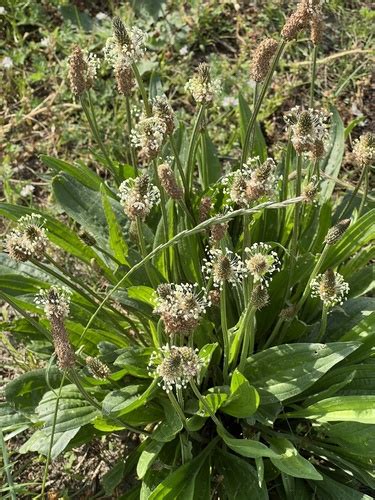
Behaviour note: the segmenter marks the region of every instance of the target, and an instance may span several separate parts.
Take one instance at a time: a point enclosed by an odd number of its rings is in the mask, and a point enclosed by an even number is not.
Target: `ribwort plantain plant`
[[[316,50],[323,20],[320,1],[301,0],[280,32],[258,46],[248,67],[257,86],[251,108],[240,95],[238,139],[242,149],[225,172],[212,141],[211,110],[220,96],[220,83],[212,77],[208,63],[200,63],[186,85],[197,109],[188,126],[178,121],[178,112],[151,84],[151,99],[137,65],[145,55],[144,35],[136,26],[128,27],[117,16],[113,21],[113,34],[105,46],[105,61],[113,67],[113,84],[124,107],[127,164],[116,156],[115,149],[98,125],[93,95],[100,61],[79,47],[73,48],[68,73],[72,93],[80,103],[99,151],[94,154],[103,176],[84,166],[49,157],[42,158],[54,174],[52,188],[56,201],[72,223],[66,224],[51,213],[0,203],[0,214],[16,223],[5,240],[1,258],[0,297],[16,311],[12,322],[3,325],[40,357],[43,368],[26,373],[8,384],[0,418],[5,433],[28,428],[34,432],[19,452],[35,451],[48,458],[40,495],[44,495],[49,462],[65,451],[96,436],[127,430],[139,435],[137,447],[114,465],[103,481],[105,495],[115,498],[117,486],[127,477],[135,478],[133,489],[121,498],[161,499],[260,498],[367,498],[375,487],[374,458],[375,391],[372,350],[375,344],[371,265],[374,215],[369,194],[369,174],[374,161],[374,139],[369,133],[354,144],[353,152],[363,173],[349,197],[335,189],[343,156],[345,128],[336,108],[321,110],[315,95]],[[277,144],[282,153],[271,159],[257,121],[282,55],[304,30],[310,30],[313,45],[310,101],[286,114],[289,142]],[[55,256],[63,254],[76,264],[73,270]],[[143,108],[140,114],[133,113],[133,101]]]

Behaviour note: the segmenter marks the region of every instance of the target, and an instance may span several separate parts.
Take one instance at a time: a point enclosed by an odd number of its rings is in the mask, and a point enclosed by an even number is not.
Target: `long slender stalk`
[[[254,114],[256,111],[256,104],[258,99],[259,93],[259,89],[260,87],[259,82],[256,82],[254,92],[253,112]],[[255,124],[254,126],[251,135],[249,151],[250,155],[251,156],[253,152],[256,132],[255,129]],[[241,163],[240,167],[242,170],[243,165]]]
[[[245,163],[248,156],[249,151],[249,147],[253,128],[256,122],[257,116],[261,107],[263,101],[271,82],[273,74],[284,49],[286,42],[282,40],[279,45],[275,55],[271,66],[264,82],[258,98],[255,105],[254,110],[247,128],[242,151],[241,165]]]
[[[254,348],[254,336],[255,332],[254,325],[254,320],[256,309],[251,305],[249,305],[246,311],[244,319],[243,334],[243,341],[241,354],[239,366],[239,370],[242,371],[245,365],[248,355],[253,352]]]
[[[168,392],[168,396],[171,402],[183,425],[186,430],[187,428],[187,423],[185,415],[181,407],[172,392]]]
[[[319,333],[317,338],[317,342],[321,342],[322,341],[326,331],[328,314],[328,309],[326,305],[324,304],[323,304],[321,321]]]
[[[140,248],[142,258],[144,258],[147,254],[144,238],[142,226],[142,222],[138,216],[136,221],[137,225],[138,240]],[[153,275],[152,269],[150,267],[148,262],[145,266],[146,273],[151,284],[154,289],[156,289],[157,285],[157,281],[155,279]]]
[[[201,136],[201,168],[202,182],[203,190],[207,190],[209,186],[208,168],[207,153],[207,149],[206,138],[204,133],[202,133]]]
[[[65,373],[64,371],[61,381],[58,393],[57,395],[53,419],[51,433],[51,437],[48,450],[44,472],[43,476],[41,492],[41,498],[44,498],[45,488],[48,475],[48,469],[51,458],[54,438],[56,426],[58,411],[59,404],[61,393],[65,378]]]
[[[224,430],[225,430],[222,424],[218,419],[214,413],[201,394],[198,388],[193,380],[190,380],[190,385],[194,393],[199,401],[200,402],[216,425]]]
[[[185,194],[188,192],[188,186],[184,170],[182,165],[177,147],[172,134],[170,136],[170,143],[173,153],[176,164],[181,178],[182,183],[184,188]]]
[[[312,272],[306,285],[305,289],[301,298],[298,302],[295,310],[296,314],[298,313],[304,304],[310,293],[311,292],[310,287],[311,283],[315,278],[319,272],[321,266],[324,261],[329,250],[330,246],[326,244],[317,262],[314,267]]]
[[[203,104],[199,108],[193,129],[189,145],[187,160],[187,166],[186,171],[187,181],[189,192],[191,191],[193,178],[193,171],[194,153],[196,145],[196,138],[199,131],[199,127],[201,122],[204,115],[204,110],[205,108]]]
[[[151,116],[152,111],[150,103],[148,99],[147,93],[143,83],[143,81],[136,64],[132,64],[132,70],[135,77],[137,81],[138,87],[141,93],[144,106],[145,110],[147,116]]]
[[[339,216],[338,215],[338,220],[341,220],[349,209],[361,186],[365,178],[366,172],[366,168],[364,168],[361,173],[358,181],[347,203],[344,207]],[[362,196],[362,200],[366,200],[367,194],[368,193],[363,192]]]
[[[280,202],[265,202],[249,209],[240,209],[210,218],[204,221],[193,228],[183,230],[168,241],[159,245],[155,248],[145,257],[131,268],[107,294],[95,312],[89,320],[81,336],[83,338],[94,319],[110,298],[122,285],[131,275],[147,263],[156,255],[167,248],[175,245],[183,239],[192,235],[200,233],[204,231],[213,224],[226,222],[234,218],[247,214],[255,213],[268,208],[281,208],[298,203],[302,202],[302,197],[296,197]]]
[[[368,192],[369,188],[369,167],[367,164],[364,170],[364,191],[362,197],[360,206],[358,210],[358,217],[360,217],[363,211],[365,205]]]
[[[130,102],[129,97],[125,97],[126,114],[127,120],[128,138],[129,145],[132,164],[135,170],[135,171],[136,176],[138,172],[137,165],[134,148],[133,148],[131,143],[132,123],[131,115]]]
[[[103,143],[99,132],[96,127],[95,122],[93,117],[90,113],[90,111],[83,96],[80,99],[81,104],[86,117],[88,122],[93,136],[102,152],[107,164],[107,166],[112,172],[116,174],[116,170]]]
[[[10,496],[12,500],[17,500],[17,497],[15,491],[13,479],[11,471],[11,464],[10,464],[6,446],[2,430],[0,427],[0,446],[2,450],[2,452],[4,467],[9,489]]]
[[[227,301],[226,297],[227,293],[227,285],[224,281],[221,292],[220,304],[221,320],[221,325],[223,340],[223,346],[224,350],[223,357],[224,355],[223,375],[224,383],[228,382],[229,355],[229,335],[227,321]]]
[[[318,46],[314,45],[312,53],[311,75],[310,96],[310,107],[313,108],[314,106],[314,98],[315,86],[316,78],[317,56]]]
[[[74,369],[70,369],[68,375],[71,380],[76,386],[79,391],[86,401],[101,412],[102,412],[102,407],[98,401],[89,394],[83,386],[78,375]],[[117,425],[137,434],[142,434],[149,435],[148,431],[140,430],[125,423],[120,419],[111,415],[106,414],[106,418],[113,421]]]
[[[166,200],[164,191],[161,186],[159,177],[157,169],[157,162],[155,159],[153,162],[154,171],[155,183],[159,190],[160,194],[160,203],[162,216],[164,236],[165,242],[167,242],[169,238],[168,231],[168,220],[166,208]],[[167,281],[169,276],[170,270],[170,254],[169,250],[165,253],[166,261],[166,267]]]

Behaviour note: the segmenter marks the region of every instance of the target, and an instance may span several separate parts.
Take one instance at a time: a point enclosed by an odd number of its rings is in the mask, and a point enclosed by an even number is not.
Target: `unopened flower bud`
[[[110,375],[110,371],[109,367],[100,360],[97,358],[93,358],[95,357],[88,356],[86,359],[86,364],[94,377],[95,378],[101,380],[105,379]]]
[[[316,182],[309,182],[303,189],[302,194],[303,200],[307,203],[313,203],[319,190],[317,185]]]
[[[266,287],[261,285],[262,284],[257,284],[253,289],[252,291],[250,300],[252,305],[258,310],[259,310],[265,307],[269,302],[269,295]]]
[[[326,245],[333,245],[338,241],[339,241],[349,226],[351,222],[351,220],[349,219],[345,219],[340,221],[334,226],[328,230],[325,240]]]
[[[295,317],[296,313],[296,307],[295,305],[291,305],[281,310],[281,311],[279,315],[280,318],[285,321],[290,321]]]
[[[96,239],[91,234],[86,231],[82,229],[82,230],[79,231],[78,235],[81,240],[89,246],[92,246],[96,244]]]

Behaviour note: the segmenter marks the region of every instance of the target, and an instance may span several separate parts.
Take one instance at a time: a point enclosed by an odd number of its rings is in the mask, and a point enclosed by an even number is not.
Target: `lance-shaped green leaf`
[[[237,453],[245,457],[252,458],[265,457],[269,457],[278,458],[279,455],[274,451],[262,443],[258,441],[247,439],[242,439],[234,438],[226,431],[219,427],[217,429],[218,433],[228,447]]]
[[[291,418],[299,418],[301,417],[316,420],[320,422],[345,421],[357,422],[367,424],[375,424],[375,396],[370,395],[368,396],[339,396],[326,399],[318,402],[304,409],[292,412],[288,416]]]
[[[108,224],[109,236],[109,243],[112,250],[116,258],[120,263],[125,265],[129,265],[127,260],[128,250],[128,246],[124,237],[124,235],[113,208],[112,204],[116,202],[108,197],[105,187],[102,185],[100,190],[101,194],[102,204],[105,216]]]
[[[280,456],[276,457],[270,457],[272,463],[280,470],[285,473],[294,477],[316,480],[321,480],[322,476],[311,463],[301,456],[289,440],[282,438],[270,439],[272,449]]]
[[[360,344],[352,342],[339,342],[327,344],[286,344],[273,347],[249,357],[243,373],[259,392],[261,397],[261,404],[267,404],[277,401],[283,401],[300,393],[312,385],[332,367],[358,348]]]

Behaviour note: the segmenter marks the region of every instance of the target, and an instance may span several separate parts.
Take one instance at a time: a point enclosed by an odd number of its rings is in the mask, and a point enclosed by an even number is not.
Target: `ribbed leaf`
[[[343,421],[357,422],[367,424],[375,424],[375,396],[339,396],[326,399],[318,402],[310,406],[305,409],[290,413],[288,417],[295,418],[301,417],[316,420],[320,422]]]
[[[261,405],[278,401],[282,401],[297,395],[312,385],[332,367],[358,348],[360,344],[351,342],[343,343],[338,342],[327,344],[286,344],[273,347],[248,358],[244,371],[244,375],[251,382],[261,395]]]

